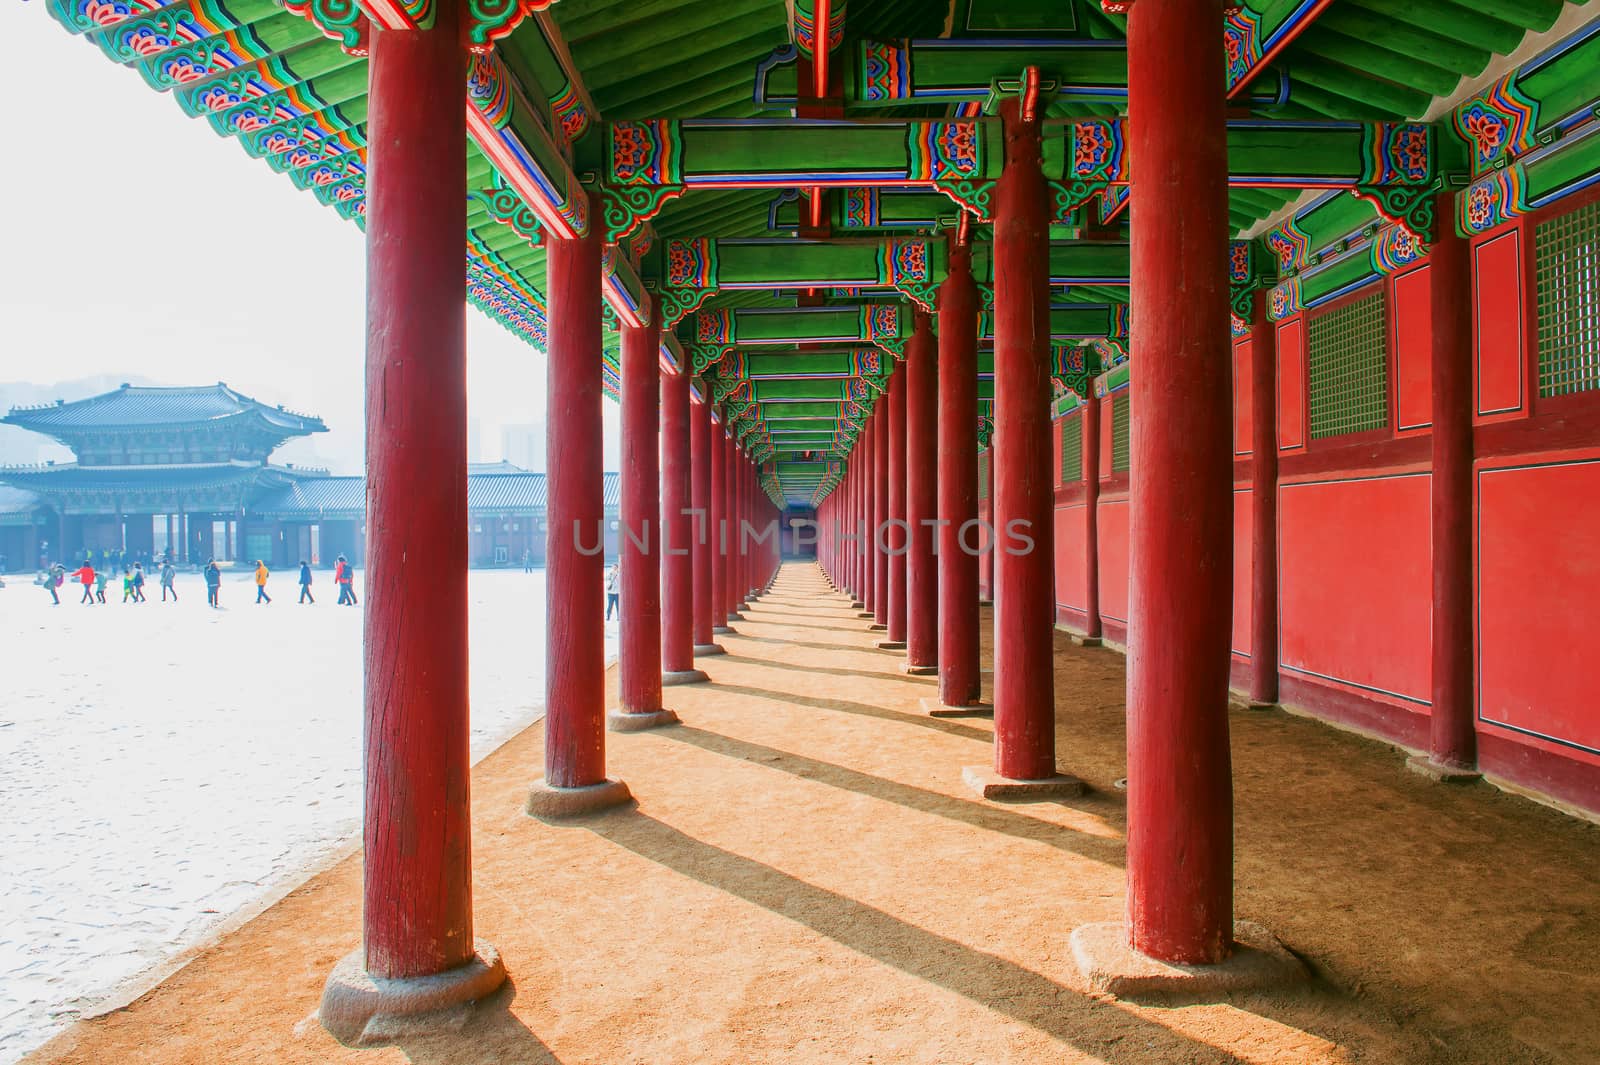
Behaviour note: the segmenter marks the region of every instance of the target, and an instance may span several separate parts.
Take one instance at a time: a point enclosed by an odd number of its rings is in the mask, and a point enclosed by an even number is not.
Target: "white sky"
[[[287,458],[308,462],[318,458],[338,472],[360,472],[363,441],[364,260],[361,231],[198,119],[189,119],[174,101],[57,24],[39,0],[0,3],[0,97],[14,102],[0,123],[0,380],[48,384],[98,374],[137,375],[170,385],[223,381],[249,396],[321,416],[331,431],[287,450]],[[500,426],[544,419],[545,357],[472,308],[468,312],[469,413],[481,424],[482,459],[500,458]],[[617,419],[614,403],[606,402],[607,469],[616,469]]]

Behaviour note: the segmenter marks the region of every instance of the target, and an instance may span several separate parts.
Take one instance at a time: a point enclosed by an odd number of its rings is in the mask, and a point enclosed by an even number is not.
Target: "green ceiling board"
[[[1386,39],[1366,40],[1346,35],[1319,25],[1313,25],[1296,42],[1300,55],[1314,55],[1354,70],[1379,72],[1384,79],[1427,96],[1445,96],[1453,92],[1461,75],[1429,61],[1432,56],[1411,56],[1388,48]]]
[[[1347,2],[1336,2],[1322,14],[1308,34],[1322,30],[1332,31],[1358,41],[1382,41],[1389,50],[1426,58],[1430,63],[1461,71],[1481,71],[1488,63],[1492,54],[1490,49],[1464,39],[1435,22],[1425,27],[1414,26],[1396,17],[1392,9],[1397,6],[1390,0],[1388,13],[1381,15]]]

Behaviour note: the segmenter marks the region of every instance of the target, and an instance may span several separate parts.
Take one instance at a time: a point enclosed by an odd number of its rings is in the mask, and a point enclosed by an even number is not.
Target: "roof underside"
[[[790,116],[913,119],[992,114],[993,99],[935,94],[889,106],[850,91],[852,64],[864,41],[1121,42],[1126,20],[1084,0],[833,0],[845,14],[827,59],[843,95],[819,101],[807,84],[812,61],[803,53],[788,80],[790,101],[763,91],[758,70],[793,44],[792,12],[814,13],[816,0],[563,0],[524,22],[495,48],[521,105],[554,137],[576,116],[567,164],[577,174],[602,173],[610,153],[604,123],[653,119],[758,119]],[[51,12],[66,28],[91,40],[113,60],[138,67],[147,82],[350,221],[360,225],[365,195],[367,91],[366,60],[347,54],[309,20],[269,0],[47,0]],[[1288,120],[1417,120],[1520,45],[1528,32],[1549,30],[1568,5],[1549,0],[1247,0],[1229,26],[1244,26],[1246,68],[1233,99],[1236,117]],[[543,346],[545,262],[535,223],[496,212],[487,193],[514,183],[473,143],[465,160],[472,192],[468,213],[469,299],[537,348]],[[839,382],[827,375],[795,374],[798,390],[766,400],[757,386],[750,428],[740,433],[753,453],[770,455],[768,486],[774,497],[805,505],[830,488],[855,432]],[[666,203],[649,222],[655,255],[638,260],[645,281],[671,239],[792,237],[810,205],[808,188],[693,188]],[[893,291],[857,295],[777,286],[715,291],[699,308],[705,312],[898,298]],[[1230,190],[1230,223],[1239,234],[1279,215],[1305,191],[1295,183],[1264,183]],[[1056,304],[1126,305],[1126,280],[1063,284],[1051,295]],[[1052,94],[1045,113],[1052,118],[1111,119],[1123,110],[1115,98],[1088,99]],[[963,75],[982,85],[1016,80],[1022,53],[995,51],[993,66]],[[30,428],[66,424],[75,405],[26,414]],[[821,236],[841,214],[843,193],[833,190],[820,199]],[[907,236],[940,230],[911,211],[910,221],[874,233]],[[1129,212],[1123,207],[1106,214],[1107,236],[1123,236]],[[615,392],[615,332],[608,328],[608,389]],[[783,417],[808,398],[818,405],[816,418]],[[677,329],[680,340],[691,341],[692,314]],[[787,351],[802,357],[818,347],[803,341]],[[1071,226],[1052,230],[1057,239],[1077,235]]]

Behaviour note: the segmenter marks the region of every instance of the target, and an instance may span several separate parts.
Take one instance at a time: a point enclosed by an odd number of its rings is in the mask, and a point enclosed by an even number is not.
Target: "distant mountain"
[[[0,382],[0,413],[8,413],[14,407],[48,404],[60,400],[71,402],[113,390],[124,384],[146,386],[164,383],[139,375],[97,375],[53,384],[38,384],[30,382]],[[48,437],[8,425],[0,425],[0,465],[33,464],[49,461],[72,461],[72,452]]]

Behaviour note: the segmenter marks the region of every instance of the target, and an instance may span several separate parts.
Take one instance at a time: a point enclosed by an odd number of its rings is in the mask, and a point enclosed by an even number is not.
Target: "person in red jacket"
[[[86,558],[83,565],[74,574],[75,579],[81,583],[83,593],[79,603],[88,603],[93,605],[95,601],[93,589],[96,577],[91,561]]]

